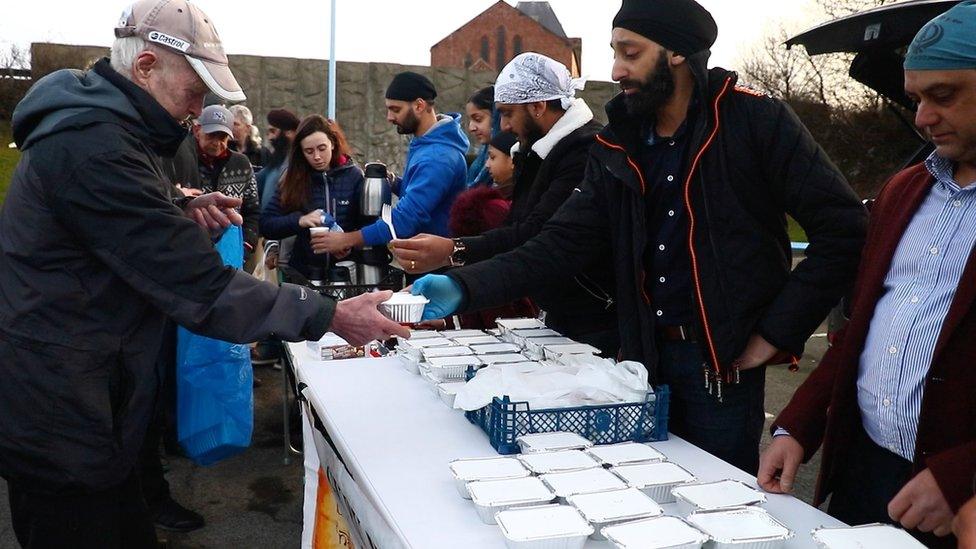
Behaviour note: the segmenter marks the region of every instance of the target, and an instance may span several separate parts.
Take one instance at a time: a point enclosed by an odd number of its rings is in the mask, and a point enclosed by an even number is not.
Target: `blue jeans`
[[[723,385],[723,402],[705,389],[704,357],[698,343],[682,341],[663,341],[659,343],[660,359],[658,369],[658,382],[671,385],[671,396],[669,418],[669,430],[698,447],[753,475],[758,471],[760,439],[764,425],[765,367],[745,371],[740,374],[740,383]]]

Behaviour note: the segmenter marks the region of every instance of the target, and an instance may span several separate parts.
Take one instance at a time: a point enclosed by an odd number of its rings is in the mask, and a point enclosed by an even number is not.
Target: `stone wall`
[[[407,137],[399,135],[386,120],[384,97],[386,86],[396,72],[412,70],[430,77],[438,89],[437,112],[462,112],[467,98],[476,90],[493,83],[494,74],[489,72],[472,72],[468,70],[380,63],[337,62],[337,116],[360,162],[377,160],[386,163],[397,172],[401,172],[408,143]],[[263,132],[266,126],[265,115],[270,109],[284,107],[291,109],[301,117],[314,113],[325,114],[327,110],[328,63],[324,60],[230,55],[231,67],[248,97],[247,104],[254,113],[256,124]],[[108,54],[108,48],[39,43],[31,45],[33,80],[60,68],[84,68],[99,58]],[[605,122],[603,106],[618,89],[613,83],[589,82],[581,95],[591,107],[598,120]]]

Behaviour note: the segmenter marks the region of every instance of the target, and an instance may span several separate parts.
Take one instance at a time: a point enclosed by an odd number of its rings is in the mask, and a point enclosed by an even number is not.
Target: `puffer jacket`
[[[260,224],[262,236],[268,239],[279,240],[292,236],[296,237],[288,262],[289,266],[296,269],[305,276],[309,277],[311,267],[329,268],[330,254],[313,254],[311,247],[309,230],[299,226],[299,219],[308,212],[318,209],[331,213],[340,227],[347,232],[360,230],[365,222],[360,213],[360,195],[364,180],[364,172],[350,157],[344,164],[330,169],[326,173],[313,173],[310,183],[310,200],[298,211],[286,211],[281,203],[280,188],[276,190],[271,200],[262,213]]]
[[[691,135],[691,153],[683,172],[684,206],[689,215],[688,248],[693,277],[694,303],[706,363],[702,366],[712,388],[737,380],[732,364],[756,332],[778,348],[799,357],[809,336],[852,284],[866,231],[866,212],[847,182],[789,107],[782,102],[737,85],[737,74],[718,68],[706,71],[707,52],[688,58],[695,76],[699,111]],[[622,358],[644,362],[653,383],[658,365],[654,311],[645,283],[645,250],[651,238],[646,218],[646,183],[636,161],[640,144],[640,121],[627,113],[620,94],[607,105],[609,125],[595,138],[583,182],[537,236],[515,251],[449,273],[466,291],[465,309],[477,309],[536,291],[580,269],[589,257],[604,250],[612,249]],[[797,220],[811,240],[804,260],[792,271],[791,247],[787,231],[787,214]]]
[[[0,476],[39,492],[74,493],[103,490],[118,484],[133,470],[163,375],[156,365],[167,316],[195,332],[227,341],[250,342],[274,334],[286,340],[317,339],[329,328],[335,303],[295,286],[276,287],[223,265],[208,235],[163,195],[169,183],[159,157],[173,155],[186,132],[150,95],[117,73],[102,58],[89,72],[59,70],[38,81],[16,107],[13,118],[14,139],[22,151],[0,217]]]

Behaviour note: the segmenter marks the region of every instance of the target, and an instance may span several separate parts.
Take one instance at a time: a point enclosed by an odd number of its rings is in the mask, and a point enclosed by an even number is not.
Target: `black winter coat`
[[[736,74],[717,68],[704,72],[707,53],[688,59],[694,68],[701,109],[692,134],[691,154],[684,170],[685,207],[689,215],[689,248],[698,321],[707,368],[714,380],[735,381],[732,362],[740,355],[751,335],[757,333],[781,350],[800,356],[807,338],[852,284],[866,230],[866,212],[850,186],[786,104],[736,85]],[[536,237],[511,253],[450,273],[466,289],[466,308],[477,309],[543,288],[568,273],[577,272],[587,258],[609,248],[613,251],[622,359],[643,361],[654,381],[658,359],[653,308],[645,288],[644,254],[649,239],[643,174],[636,170],[641,122],[628,115],[620,95],[607,104],[609,123],[591,150],[584,182]],[[811,239],[806,258],[792,272],[786,213],[798,221]]]
[[[60,70],[38,81],[18,105],[13,116],[14,137],[22,151],[0,218],[0,475],[33,491],[73,493],[107,489],[122,482],[131,473],[156,399],[162,374],[157,363],[166,316],[196,332],[228,341],[250,342],[275,334],[287,340],[317,339],[328,329],[335,303],[295,286],[276,287],[224,266],[207,234],[162,194],[169,184],[159,158],[173,153],[186,133],[151,96],[114,71],[104,58],[89,72]]]
[[[482,261],[517,248],[535,236],[570,196],[582,180],[589,150],[603,125],[591,120],[562,138],[543,159],[533,150],[515,153],[516,173],[511,212],[505,226],[491,230],[479,236],[461,239],[467,247],[469,262]],[[545,286],[527,294],[536,304],[547,312],[547,324],[573,338],[588,333],[615,329],[616,325],[613,270],[609,268],[611,257],[609,250],[602,250],[583,261],[583,269],[552,280]]]

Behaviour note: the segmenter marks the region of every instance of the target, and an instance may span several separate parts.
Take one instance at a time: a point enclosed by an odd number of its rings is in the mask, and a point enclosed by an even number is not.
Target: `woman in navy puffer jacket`
[[[335,261],[343,259],[346,255],[315,254],[312,249],[310,227],[328,226],[332,218],[345,231],[360,230],[363,225],[359,211],[360,192],[364,181],[363,171],[352,159],[347,141],[338,123],[318,115],[309,115],[299,125],[289,156],[288,167],[280,180],[273,196],[261,215],[260,232],[267,239],[281,239],[296,235],[295,244],[287,264],[308,278],[320,269],[323,277]]]

